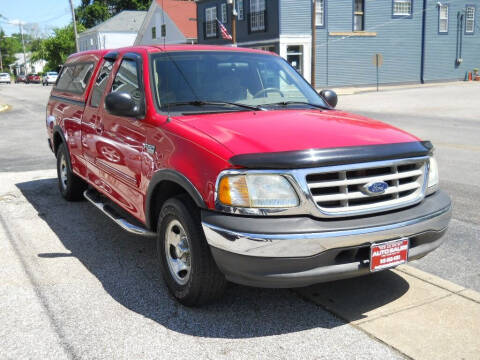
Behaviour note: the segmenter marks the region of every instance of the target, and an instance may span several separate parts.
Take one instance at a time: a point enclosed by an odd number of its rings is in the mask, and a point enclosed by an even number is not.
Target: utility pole
[[[3,60],[1,48],[1,42],[0,44],[0,71],[3,72]],[[0,39],[0,40],[4,40],[4,37],[3,37],[1,38]],[[0,16],[1,18],[1,14]]]
[[[311,53],[312,51],[311,58],[311,84],[314,89],[316,89],[315,72],[316,74],[316,25],[317,27],[316,20],[316,13],[317,1],[313,0],[312,13],[312,46]]]
[[[233,0],[232,9],[232,33],[233,45],[236,46],[237,44],[237,31],[236,27],[237,23],[237,13],[236,2],[237,1]]]
[[[237,33],[236,29],[237,21],[237,16],[236,1],[234,0],[229,0],[228,3],[232,5],[232,14],[231,18],[232,24],[232,40],[233,46],[237,46]]]
[[[23,22],[19,20],[18,23],[20,29],[22,44],[23,49],[24,65],[24,73],[27,74],[27,65],[26,54],[24,38],[23,29]]]
[[[73,4],[73,0],[69,0],[72,14],[73,25],[74,33],[75,40],[76,52],[79,52],[78,36],[77,31],[76,20],[75,16],[75,12]]]

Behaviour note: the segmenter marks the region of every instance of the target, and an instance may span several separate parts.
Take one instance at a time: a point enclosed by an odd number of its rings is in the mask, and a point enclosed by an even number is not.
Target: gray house
[[[377,77],[375,59],[380,58],[379,82],[383,84],[440,81],[463,79],[467,73],[480,66],[480,24],[477,19],[480,4],[479,0],[454,0],[447,1],[425,0],[236,0],[237,26],[237,46],[259,48],[275,52],[283,57],[317,87],[361,85],[375,84]],[[206,44],[232,44],[221,38],[216,19],[222,21],[231,33],[232,27],[232,1],[222,0],[197,0],[198,42]]]
[[[124,47],[133,45],[141,26],[147,13],[146,11],[122,11],[111,18],[79,34],[78,38],[80,51],[83,51],[95,49],[107,49]]]

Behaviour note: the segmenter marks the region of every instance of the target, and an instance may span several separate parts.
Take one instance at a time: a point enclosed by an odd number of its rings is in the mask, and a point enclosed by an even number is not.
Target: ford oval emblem
[[[380,195],[384,193],[388,188],[389,187],[387,183],[383,181],[379,181],[377,182],[372,182],[367,184],[362,187],[364,193],[371,196],[376,195]]]

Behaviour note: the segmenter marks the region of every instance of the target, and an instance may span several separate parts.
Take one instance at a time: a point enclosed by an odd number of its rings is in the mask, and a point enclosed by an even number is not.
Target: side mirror
[[[338,97],[336,93],[332,90],[323,90],[319,93],[321,97],[325,99],[328,104],[333,108],[335,108],[338,102]]]
[[[132,98],[130,94],[123,92],[112,92],[107,95],[105,99],[105,107],[108,112],[113,115],[119,116],[130,117],[138,117],[144,114],[141,108]]]

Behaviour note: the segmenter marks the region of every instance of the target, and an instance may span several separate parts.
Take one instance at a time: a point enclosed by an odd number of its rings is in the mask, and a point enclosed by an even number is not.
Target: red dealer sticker
[[[402,239],[375,244],[371,244],[370,265],[370,271],[377,271],[400,265],[407,262],[408,258],[409,242],[409,238],[402,238]]]

